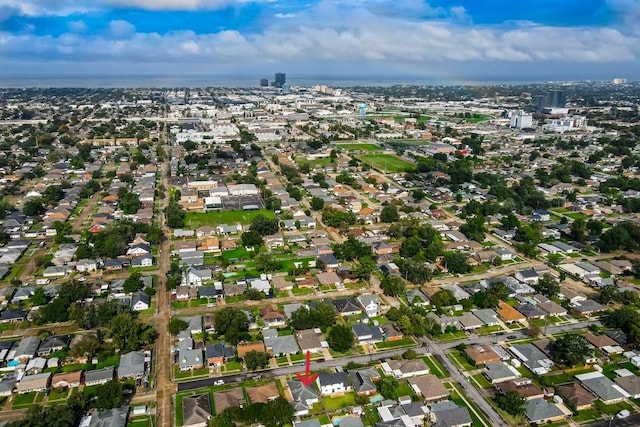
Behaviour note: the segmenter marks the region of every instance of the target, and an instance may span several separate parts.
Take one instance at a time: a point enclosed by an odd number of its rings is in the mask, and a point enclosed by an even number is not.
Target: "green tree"
[[[251,247],[256,248],[264,245],[263,239],[261,235],[258,231],[254,230],[243,232],[240,238],[242,245],[247,248]]]
[[[560,291],[560,286],[559,282],[554,279],[550,274],[544,274],[542,278],[539,279],[538,283],[533,285],[534,289],[538,292],[550,298],[555,298]]]
[[[351,330],[348,326],[344,325],[336,325],[331,328],[329,333],[327,341],[330,348],[337,352],[344,353],[352,349],[354,342],[354,338],[353,334]]]
[[[123,213],[129,215],[136,214],[142,205],[138,195],[130,192],[126,192],[119,200],[119,206],[121,210],[122,208]]]
[[[604,228],[602,221],[598,220],[591,219],[587,221],[586,226],[590,235],[593,236],[599,236],[602,232]]]
[[[220,335],[224,336],[225,340],[232,345],[236,345],[241,340],[242,334],[248,331],[249,322],[246,315],[239,309],[231,307],[226,307],[216,313],[215,318],[216,332]]]
[[[450,273],[459,274],[465,274],[471,272],[471,267],[468,263],[464,254],[457,252],[448,252],[444,254],[444,263],[447,269]]]
[[[123,402],[123,384],[114,379],[104,384],[97,386],[94,392],[95,400],[95,407],[100,410],[118,408],[122,406]]]
[[[270,235],[277,233],[279,229],[278,220],[274,218],[269,218],[262,214],[260,214],[253,218],[250,228],[250,231],[257,231],[261,236]]]
[[[266,254],[259,254],[255,259],[255,267],[258,272],[267,272],[265,273],[277,271],[281,268],[281,262],[277,261],[273,256]]]
[[[572,238],[579,242],[583,242],[586,240],[586,236],[587,228],[585,220],[582,218],[577,218],[571,223],[570,228],[570,233]]]
[[[266,297],[265,293],[257,289],[253,288],[248,288],[244,293],[245,296],[247,300],[261,300],[266,298]]]
[[[399,276],[395,275],[385,274],[380,284],[380,286],[384,293],[386,295],[395,297],[404,293],[406,288],[406,285],[403,279]]]
[[[30,296],[30,300],[34,306],[41,306],[47,304],[48,300],[48,299],[43,288],[39,287],[34,290],[34,291],[32,295]]]
[[[277,397],[276,399],[271,400],[266,403],[264,409],[261,411],[260,422],[267,427],[282,427],[286,425],[292,425],[294,418],[294,408],[288,401],[281,397]]]
[[[185,223],[185,212],[177,202],[171,201],[165,210],[166,224],[171,228],[179,228],[184,227]]]
[[[396,206],[392,204],[386,204],[382,209],[380,215],[380,221],[386,223],[393,223],[399,221],[399,214],[398,210]]]
[[[472,217],[467,218],[466,222],[460,229],[461,232],[470,239],[480,242],[484,240],[487,229],[485,223],[485,218],[482,214],[477,214]]]
[[[142,279],[141,273],[136,271],[130,274],[128,278],[124,281],[123,286],[123,290],[127,293],[137,292],[137,291],[141,290],[144,286]]]
[[[509,391],[503,394],[497,394],[494,399],[498,407],[506,412],[511,415],[516,416],[524,415],[526,411],[526,399],[518,394],[516,391]]]
[[[380,393],[385,399],[390,399],[394,400],[398,398],[397,391],[398,386],[398,382],[392,377],[384,377],[375,383],[377,389]]]
[[[310,204],[312,209],[317,211],[318,210],[322,210],[324,207],[324,200],[318,197],[314,197],[316,196],[312,197],[311,202]]]
[[[24,202],[22,212],[27,216],[33,217],[34,216],[41,215],[45,213],[45,208],[43,204],[41,199],[31,199]]]
[[[555,361],[566,366],[572,367],[585,362],[583,361],[591,354],[591,350],[589,344],[584,337],[575,333],[570,333],[559,338],[551,345],[551,355]]]
[[[245,354],[244,360],[248,370],[253,371],[267,367],[269,363],[270,357],[269,353],[260,352],[253,350]]]
[[[437,308],[446,307],[453,305],[457,302],[453,292],[447,289],[442,289],[437,292],[431,297],[431,301]]]
[[[176,335],[180,332],[186,329],[189,323],[182,319],[174,317],[170,320],[169,325],[169,330],[170,334],[175,335]]]

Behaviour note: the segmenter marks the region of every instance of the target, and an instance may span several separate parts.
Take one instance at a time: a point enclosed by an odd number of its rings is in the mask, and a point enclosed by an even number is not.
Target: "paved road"
[[[169,185],[167,177],[167,172],[169,168],[169,156],[167,155],[160,169],[162,183],[165,188],[165,196],[161,203],[160,226],[166,236],[160,246],[157,291],[156,297],[157,313],[154,319],[159,336],[156,345],[155,357],[156,369],[156,379],[155,383],[157,402],[157,416],[156,425],[160,427],[171,427],[173,419],[171,407],[172,397],[176,389],[171,377],[172,363],[170,350],[171,344],[168,326],[171,315],[171,310],[169,292],[166,288],[166,278],[170,265],[170,242],[171,230],[167,227],[163,209],[168,205],[169,197]]]
[[[637,415],[632,415],[627,418],[623,419],[619,419],[615,418],[608,420],[602,421],[592,424],[591,424],[586,427],[635,427],[640,426],[640,414],[635,414]]]
[[[357,355],[336,359],[329,360],[322,362],[312,362],[312,371],[333,368],[339,366],[343,366],[350,362],[365,364],[374,361],[384,360],[403,353],[408,349],[404,348],[375,353],[368,355]],[[225,383],[241,382],[248,378],[258,374],[268,378],[272,378],[285,375],[290,375],[304,371],[304,367],[300,365],[291,366],[254,372],[224,376]],[[214,381],[221,378],[217,377],[178,383],[178,391],[183,391],[212,386]],[[414,350],[421,354],[426,354],[426,348],[418,347]]]

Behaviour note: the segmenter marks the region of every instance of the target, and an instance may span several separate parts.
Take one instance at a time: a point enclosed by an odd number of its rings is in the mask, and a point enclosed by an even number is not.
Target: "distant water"
[[[0,88],[22,88],[26,87],[53,88],[166,88],[189,87],[195,88],[202,87],[258,87],[261,76],[248,76],[244,75],[226,76],[204,75],[115,75],[0,75]],[[441,85],[474,84],[470,81],[460,82],[448,82],[432,80],[422,77],[393,77],[331,76],[303,76],[287,75],[287,80],[291,86],[305,86],[324,85],[336,87],[367,86],[417,85]],[[475,84],[497,84],[505,83],[516,84],[525,82],[485,81],[479,81]]]

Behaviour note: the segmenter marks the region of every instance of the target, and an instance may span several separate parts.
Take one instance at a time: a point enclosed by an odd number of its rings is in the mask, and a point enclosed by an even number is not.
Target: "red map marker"
[[[308,387],[309,386],[314,382],[318,375],[319,374],[316,374],[310,375],[310,371],[311,355],[310,351],[306,351],[306,360],[305,373],[303,376],[300,372],[296,374],[298,378],[304,385]]]

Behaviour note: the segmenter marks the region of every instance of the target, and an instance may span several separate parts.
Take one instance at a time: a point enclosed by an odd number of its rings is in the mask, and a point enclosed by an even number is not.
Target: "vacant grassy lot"
[[[388,154],[369,154],[360,156],[360,159],[374,168],[386,172],[393,173],[413,171],[415,169],[414,165],[396,156]]]
[[[349,144],[336,144],[336,146],[342,149],[349,151],[377,151],[381,149],[378,145],[369,143],[351,143]]]
[[[300,167],[304,164],[308,164],[311,169],[320,168],[326,168],[330,166],[334,163],[330,157],[326,157],[314,159],[308,159],[305,157],[296,157],[296,162]]]
[[[190,229],[195,229],[202,226],[215,226],[223,224],[227,224],[231,225],[239,223],[244,224],[250,224],[255,217],[260,214],[273,219],[276,215],[271,211],[264,209],[259,210],[249,211],[238,210],[228,211],[220,211],[203,213],[199,212],[187,212],[185,218],[185,228]]]

